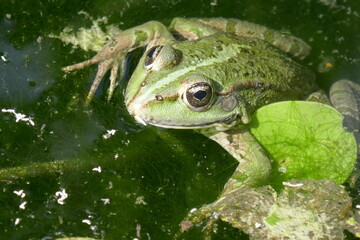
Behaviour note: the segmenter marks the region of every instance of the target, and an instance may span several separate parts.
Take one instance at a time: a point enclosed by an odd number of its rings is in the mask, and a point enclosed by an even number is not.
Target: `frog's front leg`
[[[255,38],[266,41],[275,46],[283,51],[288,53],[295,57],[302,59],[306,57],[311,52],[311,47],[301,39],[285,33],[257,24],[236,19],[214,18],[175,18],[170,25],[170,29],[185,38],[191,40],[193,40],[215,34],[219,32],[228,32],[242,37]]]
[[[239,126],[229,130],[216,132],[209,129],[204,129],[199,131],[204,135],[215,141],[230,153],[239,163],[235,171],[225,185],[223,191],[216,201],[210,204],[202,206],[200,209],[191,212],[184,221],[180,224],[181,228],[181,232],[185,232],[194,225],[206,220],[205,231],[205,238],[210,239],[212,229],[215,222],[220,217],[218,212],[227,203],[232,201],[239,191],[241,192],[245,192],[254,187],[259,187],[267,183],[271,172],[271,162],[264,150],[257,141],[251,134],[245,126]]]
[[[102,79],[107,72],[111,69],[110,82],[108,97],[110,99],[116,86],[116,79],[119,71],[119,66],[123,65],[126,54],[134,49],[148,45],[148,49],[155,46],[174,40],[172,35],[163,24],[155,21],[151,21],[144,24],[124,31],[108,42],[98,54],[86,61],[62,68],[63,71],[72,71],[78,69],[80,69],[93,64],[99,64],[97,73],[86,100],[86,105],[90,102]],[[120,70],[123,71],[123,67]]]
[[[235,171],[224,187],[224,192],[226,192],[243,187],[257,187],[265,184],[270,176],[271,170],[271,162],[264,150],[254,137],[251,134],[245,126],[239,126],[237,127],[226,131],[218,132],[209,132],[203,131],[202,134],[217,142],[219,144],[233,156],[239,163],[239,164]]]
[[[181,227],[181,232],[185,232],[194,225],[206,220],[205,233],[206,239],[210,239],[212,229],[215,222],[219,217],[218,211],[222,208],[224,202],[231,202],[239,191],[241,191],[255,187],[259,187],[266,184],[271,173],[271,162],[264,150],[255,138],[251,134],[245,126],[240,125],[225,131],[217,131],[216,129],[208,128],[198,130],[199,132],[215,141],[231,154],[239,163],[235,171],[225,185],[221,195],[213,203],[202,206],[200,209],[191,212],[180,225]]]

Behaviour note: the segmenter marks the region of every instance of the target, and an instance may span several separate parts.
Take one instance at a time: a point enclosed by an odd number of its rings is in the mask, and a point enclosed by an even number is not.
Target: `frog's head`
[[[206,44],[200,45],[201,41],[191,43],[198,46],[189,45],[189,42],[183,43],[176,43],[152,47],[148,47],[141,59],[128,84],[125,96],[126,105],[130,114],[134,116],[136,120],[144,125],[148,124],[166,128],[197,128],[214,127],[229,128],[238,122],[248,123],[249,119],[243,102],[239,100],[233,88],[233,82],[223,78],[230,74],[223,72],[227,70],[230,71],[226,62],[230,57],[235,55],[234,50],[229,46],[220,46],[224,50],[215,54]]]

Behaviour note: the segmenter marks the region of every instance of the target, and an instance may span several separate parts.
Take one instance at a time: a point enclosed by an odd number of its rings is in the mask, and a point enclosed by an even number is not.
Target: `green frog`
[[[225,185],[223,197],[235,189],[262,186],[267,182],[271,171],[271,162],[262,147],[249,132],[246,126],[251,120],[250,115],[260,107],[278,101],[316,98],[322,101],[328,101],[315,82],[315,74],[292,58],[303,59],[308,55],[311,49],[303,40],[260,25],[235,19],[212,18],[208,19],[185,18],[174,18],[169,28],[154,20],[124,31],[109,41],[99,53],[89,60],[62,69],[66,71],[72,71],[93,64],[98,64],[98,71],[86,100],[87,105],[91,100],[98,86],[105,74],[110,71],[109,99],[117,86],[116,80],[121,72],[127,53],[137,48],[147,47],[128,83],[125,94],[125,101],[128,111],[140,123],[144,125],[148,124],[164,128],[194,129],[218,143],[232,155],[239,163],[234,173]],[[334,105],[344,114],[349,128],[358,128],[359,112],[359,100],[356,96],[360,91],[360,87],[351,81],[343,80],[334,84],[331,90],[330,97]]]
[[[109,99],[116,86],[116,80],[127,53],[137,48],[147,46],[145,51],[129,81],[125,94],[125,100],[128,111],[140,123],[144,125],[149,124],[165,128],[196,129],[203,134],[219,143],[239,162],[239,166],[227,185],[233,184],[251,186],[261,185],[267,178],[271,169],[269,160],[261,147],[246,129],[246,125],[251,120],[250,115],[261,106],[278,101],[309,98],[318,95],[322,96],[317,87],[314,74],[309,70],[295,61],[291,57],[302,59],[308,55],[311,48],[303,40],[260,25],[235,19],[212,18],[208,19],[194,19],[174,18],[169,28],[158,22],[152,21],[124,31],[109,41],[102,51],[87,61],[63,68],[67,72],[93,64],[99,64],[98,72],[87,97],[86,103],[90,102],[103,76],[110,70],[110,78]],[[350,120],[358,120],[358,102],[349,100],[356,99],[355,94],[360,88],[350,81],[343,80],[334,85],[330,93],[333,102],[348,115]]]

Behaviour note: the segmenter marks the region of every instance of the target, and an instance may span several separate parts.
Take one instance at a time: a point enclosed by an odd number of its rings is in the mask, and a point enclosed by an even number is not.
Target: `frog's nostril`
[[[163,97],[160,95],[156,95],[155,98],[155,100],[161,102],[159,101],[163,101]]]

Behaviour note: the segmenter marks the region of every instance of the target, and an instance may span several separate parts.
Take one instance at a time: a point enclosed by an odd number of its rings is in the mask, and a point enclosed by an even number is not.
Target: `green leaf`
[[[333,108],[327,105],[315,102],[297,101],[288,101],[268,105],[263,107],[253,114],[250,126],[250,131],[254,136],[266,150],[273,161],[273,171],[271,179],[271,184],[276,185],[280,185],[282,181],[293,179],[333,179],[339,184],[343,183],[349,177],[353,170],[356,161],[357,147],[353,133],[348,132],[342,125],[343,119],[342,115]]]

